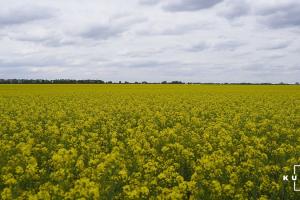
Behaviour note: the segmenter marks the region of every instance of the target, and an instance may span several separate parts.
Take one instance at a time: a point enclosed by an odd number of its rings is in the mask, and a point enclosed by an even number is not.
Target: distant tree
[[[179,81],[172,81],[171,84],[185,84],[183,82]]]

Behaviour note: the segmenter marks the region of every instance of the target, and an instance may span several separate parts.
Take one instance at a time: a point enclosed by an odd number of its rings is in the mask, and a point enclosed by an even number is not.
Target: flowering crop
[[[218,199],[300,199],[300,193],[293,191],[292,183],[282,181],[282,175],[291,173],[294,164],[300,164],[300,88],[295,86],[171,85],[0,85],[0,199]]]

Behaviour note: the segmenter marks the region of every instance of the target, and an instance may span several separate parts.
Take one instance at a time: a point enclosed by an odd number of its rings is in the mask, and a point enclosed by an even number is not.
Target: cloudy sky
[[[117,81],[140,81],[144,80],[149,81],[177,80],[203,82],[288,82],[293,83],[300,80],[300,0],[140,0],[90,0],[86,1],[78,0],[0,0],[0,78],[33,78],[54,79],[61,78],[84,79],[97,79]]]

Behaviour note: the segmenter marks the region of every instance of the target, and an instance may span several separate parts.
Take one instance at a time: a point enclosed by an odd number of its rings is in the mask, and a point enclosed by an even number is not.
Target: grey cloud
[[[251,7],[246,1],[242,0],[231,0],[225,2],[224,7],[219,13],[220,15],[225,17],[226,18],[230,20],[231,19],[237,18],[248,14],[250,13]]]
[[[75,45],[76,43],[75,41],[71,40],[66,40],[62,38],[57,38],[51,39],[53,38],[49,38],[47,39],[42,43],[46,46],[53,47],[60,47],[64,46]]]
[[[298,3],[294,3],[297,1],[288,1],[284,3],[279,3],[268,5],[269,4],[265,5],[263,4],[259,6],[256,6],[255,9],[255,13],[261,15],[265,16],[273,14],[277,12],[284,12],[291,9],[299,6],[300,4]]]
[[[86,30],[81,33],[80,36],[84,38],[92,39],[97,40],[107,40],[107,39],[120,36],[123,33],[127,31],[133,26],[137,24],[142,23],[148,20],[147,18],[143,17],[133,17],[130,15],[126,15],[126,14],[121,16],[115,15],[117,16],[112,16],[108,22],[103,24],[99,24],[93,25]]]
[[[43,20],[51,18],[54,16],[54,10],[48,8],[42,7],[28,7],[24,6],[26,7],[20,7],[11,9],[7,9],[3,10],[3,7],[0,11],[0,25],[5,26],[16,25],[30,22],[39,20]]]
[[[300,10],[300,3],[292,3],[294,4],[285,5],[279,6],[281,5],[275,6],[277,7],[262,9],[257,13],[264,17],[262,17],[261,22],[272,28],[283,28],[300,26],[300,14],[299,16]]]
[[[197,44],[196,44],[186,49],[189,51],[194,52],[198,52],[203,51],[211,47],[207,44],[208,43],[202,42]]]
[[[99,25],[90,28],[86,31],[81,34],[82,37],[91,39],[100,40],[104,40],[109,39],[109,38],[118,36],[124,32],[125,31],[123,27],[115,27],[108,25]]]
[[[280,59],[286,57],[286,55],[284,54],[270,54],[272,55],[267,55],[263,57],[267,60],[268,58],[268,60],[272,60],[272,61]]]
[[[11,37],[12,39],[25,42],[29,42],[34,43],[41,44],[45,46],[52,47],[60,47],[65,46],[78,44],[75,41],[75,39],[71,39],[71,38],[60,35],[54,34],[51,35],[43,36],[38,37],[40,36],[23,35],[19,36]]]
[[[279,28],[296,27],[300,26],[300,2],[293,0],[284,2],[280,2],[272,4],[259,4],[251,3],[251,1],[241,0],[232,0],[230,1],[225,1],[223,9],[219,11],[219,15],[224,17],[230,20],[246,15],[255,17],[258,22],[271,28]]]
[[[281,43],[276,43],[268,46],[262,49],[267,50],[274,50],[283,49],[289,47],[290,43],[291,42],[279,42]]]
[[[224,0],[176,0],[178,1],[172,0],[174,1],[170,1],[166,4],[165,4],[163,8],[168,11],[174,12],[187,11],[195,11],[199,10],[206,9],[210,8],[223,1]]]
[[[228,41],[220,42],[214,45],[214,49],[218,51],[234,51],[239,47],[243,46],[244,44],[240,42],[236,41],[230,41],[232,40]]]

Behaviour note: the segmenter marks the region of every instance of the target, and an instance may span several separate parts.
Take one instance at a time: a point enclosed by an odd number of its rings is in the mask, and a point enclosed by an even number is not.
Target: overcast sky
[[[32,78],[55,79],[59,78],[92,79],[131,81],[169,81],[174,80],[204,82],[300,82],[300,0],[140,0],[90,0],[86,1],[78,0],[0,0],[0,78]]]

